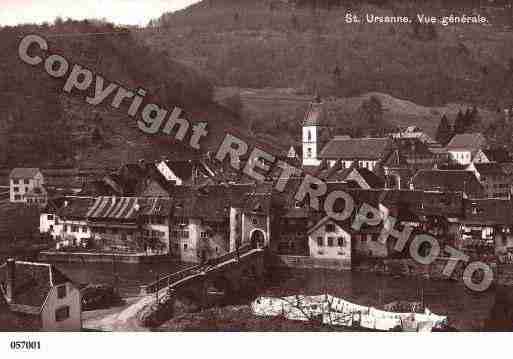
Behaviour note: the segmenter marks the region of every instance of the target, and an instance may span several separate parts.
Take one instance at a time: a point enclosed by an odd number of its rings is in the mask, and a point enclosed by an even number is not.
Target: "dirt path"
[[[142,297],[126,299],[127,305],[121,307],[89,312],[85,312],[83,316],[83,328],[89,330],[112,331],[149,331],[149,328],[144,327],[139,323],[138,314],[147,306],[152,304],[155,300],[155,295],[153,294]],[[167,289],[164,289],[159,292],[159,296],[165,295]]]

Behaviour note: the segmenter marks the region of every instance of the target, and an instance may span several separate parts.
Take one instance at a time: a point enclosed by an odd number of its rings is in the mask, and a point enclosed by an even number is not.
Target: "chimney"
[[[6,264],[6,292],[7,300],[9,303],[13,303],[14,301],[15,276],[15,260],[12,258],[8,258]]]

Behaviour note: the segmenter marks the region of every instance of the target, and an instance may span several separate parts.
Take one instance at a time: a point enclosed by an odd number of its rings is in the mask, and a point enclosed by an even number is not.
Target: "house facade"
[[[53,331],[81,331],[82,324],[81,294],[76,285],[60,271],[50,264],[25,262],[8,259],[6,263],[0,266],[0,293],[4,307],[14,315],[22,318],[24,322],[29,322],[32,330]]]
[[[475,162],[486,162],[488,161],[483,151],[486,149],[487,142],[484,136],[480,133],[465,133],[463,134],[456,134],[447,145],[447,149],[450,160],[456,163],[466,165]]]
[[[309,256],[319,262],[319,266],[323,266],[324,261],[332,265],[336,262],[338,267],[341,269],[351,270],[351,265],[352,239],[351,232],[335,221],[328,217],[325,217],[311,228],[308,231]]]
[[[44,180],[43,174],[41,172],[38,168],[14,168],[10,173],[9,177],[10,187],[10,202],[17,203],[26,203],[29,198],[34,203],[43,206],[46,204],[46,191],[43,190]]]

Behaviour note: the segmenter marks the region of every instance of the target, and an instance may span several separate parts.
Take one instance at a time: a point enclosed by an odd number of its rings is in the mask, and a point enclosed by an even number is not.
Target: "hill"
[[[130,89],[145,88],[148,93],[143,104],[151,102],[161,105],[171,111],[175,105],[185,110],[187,118],[192,122],[203,121],[208,123],[209,136],[205,140],[203,150],[216,149],[227,128],[238,127],[238,119],[229,111],[212,101],[213,86],[202,75],[182,64],[171,60],[164,52],[151,49],[138,41],[130,32],[107,23],[95,21],[58,21],[53,25],[30,25],[0,29],[0,152],[3,156],[0,160],[0,167],[30,166],[45,167],[117,167],[123,163],[140,159],[153,160],[163,157],[175,157],[194,156],[192,150],[164,135],[146,135],[137,128],[136,121],[127,116],[127,106],[115,110],[110,105],[110,96],[101,107],[93,107],[84,101],[86,93],[72,92],[70,96],[62,91],[63,79],[53,79],[40,68],[31,68],[18,59],[18,43],[24,34],[33,33],[40,34],[48,39],[50,50],[62,54],[71,64],[76,63],[88,68],[107,79]]]
[[[477,1],[437,2],[420,1],[412,2],[398,0],[365,2],[343,1],[314,1],[320,4],[336,4],[317,8],[297,6],[293,3],[310,3],[314,2],[205,0],[182,11],[166,14],[151,23],[151,27],[137,35],[150,47],[158,49],[166,48],[173,59],[183,62],[206,74],[216,86],[250,88],[294,88],[306,93],[318,92],[323,96],[352,97],[371,92],[379,92],[427,106],[439,106],[449,103],[474,103],[492,110],[510,103],[513,93],[513,64],[509,50],[513,44],[513,34],[501,19],[508,13],[502,8],[476,7]],[[490,22],[484,25],[454,24],[450,26],[409,24],[347,24],[344,16],[349,10],[354,14],[373,14],[382,16],[405,15],[415,18],[417,13],[442,15],[457,14],[478,14],[489,17]]]
[[[228,107],[234,106],[235,99],[239,99],[241,116],[245,121],[243,125],[257,132],[270,136],[278,131],[283,142],[300,144],[301,122],[309,102],[312,100],[312,96],[308,96],[298,93],[292,89],[278,89],[274,88],[256,89],[241,89],[233,87],[217,87],[214,93],[214,99]],[[446,116],[453,123],[459,110],[465,111],[472,104],[458,103],[446,104],[442,106],[424,106],[416,104],[410,101],[396,98],[390,95],[376,92],[369,92],[356,97],[340,98],[330,97],[324,99],[325,107],[328,113],[329,122],[324,124],[332,129],[332,134],[343,133],[349,129],[361,128],[365,130],[368,124],[362,123],[358,113],[363,103],[373,97],[378,98],[382,105],[383,111],[383,122],[387,128],[393,129],[411,126],[417,126],[434,138],[442,115]],[[483,129],[499,117],[495,111],[490,111],[484,108],[478,108]]]

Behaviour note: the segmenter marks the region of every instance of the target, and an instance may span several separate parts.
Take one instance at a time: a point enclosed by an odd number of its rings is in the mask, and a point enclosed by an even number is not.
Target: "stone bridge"
[[[249,246],[245,246],[238,250],[210,260],[204,264],[191,267],[164,277],[146,286],[141,287],[141,295],[148,295],[154,293],[160,293],[164,288],[168,294],[181,295],[185,295],[194,299],[203,306],[208,305],[208,298],[213,295],[227,295],[236,294],[248,286],[255,283],[264,276],[264,249],[256,248]]]
[[[180,297],[188,297],[200,307],[207,307],[210,303],[210,299],[222,296],[237,295],[246,288],[253,286],[263,277],[265,269],[264,263],[265,252],[264,248],[257,248],[246,246],[222,256],[209,261],[163,277],[153,283],[141,287],[141,298],[120,312],[111,314],[106,317],[85,322],[85,327],[89,329],[114,331],[135,330],[145,330],[143,325],[140,321],[141,313],[147,312],[149,307],[154,307],[157,302],[162,305],[156,306],[156,310],[165,307],[165,312],[174,311],[175,300]]]

